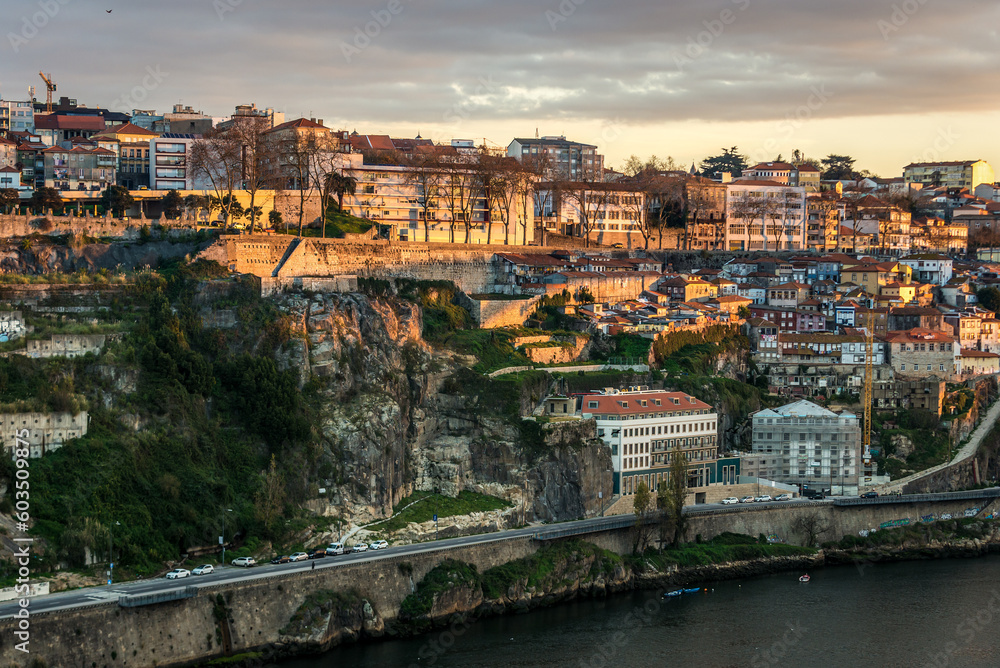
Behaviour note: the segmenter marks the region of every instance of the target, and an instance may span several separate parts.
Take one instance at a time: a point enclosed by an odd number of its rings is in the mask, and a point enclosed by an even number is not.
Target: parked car
[[[877,491],[871,490],[861,495],[861,498],[878,498],[879,495]]]
[[[369,548],[368,544],[363,543],[359,543],[353,546],[352,551],[354,553],[366,552]]]
[[[754,497],[750,496],[745,496],[740,499],[740,503],[750,503],[754,502]]]
[[[253,566],[257,563],[253,557],[238,557],[231,562],[234,566],[245,567],[249,567]]]
[[[193,569],[192,574],[196,576],[205,575],[209,574],[214,573],[214,566],[210,564],[204,564]]]
[[[178,568],[166,573],[166,579],[175,579],[184,578],[189,576],[192,574],[188,569]]]
[[[269,562],[272,564],[280,564],[289,563],[291,560],[289,556],[285,555],[281,555],[276,557]]]
[[[326,548],[326,552],[328,556],[342,555],[346,552],[343,544],[338,542],[339,543],[332,543]]]
[[[308,554],[304,552],[298,552],[291,554],[289,558],[291,562],[296,562],[308,559]]]
[[[791,495],[789,494],[780,494],[774,498],[774,501],[787,501],[792,499]]]
[[[313,559],[326,558],[327,554],[325,549],[318,549],[311,551],[308,555],[308,559],[313,560]]]
[[[803,496],[812,500],[821,500],[825,498],[821,490],[807,489],[802,492]]]
[[[769,495],[762,495],[754,498],[755,503],[756,502],[771,502],[773,498]]]
[[[728,497],[724,499],[720,502],[724,505],[737,504],[739,503],[739,499],[735,497]]]
[[[381,540],[373,542],[369,545],[369,549],[372,550],[384,549],[388,548],[388,542],[385,540]]]

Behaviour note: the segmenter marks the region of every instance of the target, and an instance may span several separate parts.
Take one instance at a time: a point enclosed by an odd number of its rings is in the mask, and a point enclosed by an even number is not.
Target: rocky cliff
[[[493,519],[502,528],[524,521],[573,519],[597,511],[603,475],[605,494],[611,495],[610,456],[597,440],[592,423],[557,423],[533,430],[522,426],[516,416],[499,414],[480,403],[488,400],[455,378],[475,360],[430,348],[421,338],[422,320],[420,307],[395,297],[372,299],[360,294],[289,294],[278,298],[278,306],[288,319],[292,338],[278,360],[284,367],[299,370],[301,387],[310,382],[323,386],[319,429],[323,437],[314,472],[303,471],[303,486],[315,491],[306,505],[312,512],[358,524],[391,515],[393,506],[414,490],[436,491],[453,496],[466,489],[503,498],[515,504],[519,510]],[[548,389],[548,376],[539,374],[526,382],[519,409],[528,412]]]
[[[145,243],[75,243],[59,244],[46,241],[25,240],[17,244],[8,242],[0,246],[0,273],[34,275],[57,272],[72,273],[79,270],[94,271],[100,269],[117,270],[129,270],[159,266],[163,260],[195,254],[210,242],[182,241],[152,241]]]

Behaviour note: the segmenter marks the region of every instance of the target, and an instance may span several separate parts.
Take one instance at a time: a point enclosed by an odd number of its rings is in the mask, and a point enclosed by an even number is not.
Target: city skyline
[[[285,112],[287,118],[317,117],[333,128],[436,139],[468,138],[504,146],[513,138],[555,134],[599,146],[609,165],[620,168],[629,154],[669,156],[685,167],[734,144],[753,162],[791,154],[795,148],[818,160],[830,153],[853,155],[859,168],[894,178],[911,160],[997,160],[998,142],[993,135],[1000,36],[992,27],[1000,8],[972,0],[936,5],[919,0],[887,3],[792,3],[773,0],[719,0],[695,5],[634,2],[613,7],[582,0],[530,4],[520,1],[468,7],[450,0],[423,6],[404,0],[328,4],[302,0],[276,7],[258,0],[184,0],[166,5],[112,1],[100,6],[61,0],[38,0],[12,5],[0,78],[0,92],[6,100],[26,97],[29,84],[43,100],[45,87],[36,72],[52,73],[61,95],[91,106],[167,110],[179,102],[217,117],[231,114],[235,104],[251,103]]]

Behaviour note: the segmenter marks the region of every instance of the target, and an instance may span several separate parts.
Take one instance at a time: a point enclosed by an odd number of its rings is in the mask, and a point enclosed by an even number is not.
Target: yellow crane
[[[38,72],[40,76],[46,84],[46,112],[50,113],[52,110],[52,94],[58,88],[51,78],[51,74],[46,74],[42,72]]]

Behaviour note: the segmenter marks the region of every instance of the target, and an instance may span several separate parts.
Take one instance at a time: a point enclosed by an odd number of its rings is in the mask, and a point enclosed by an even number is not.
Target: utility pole
[[[109,586],[113,584],[113,570],[114,566],[113,547],[113,530],[114,526],[120,526],[120,523],[116,521],[114,524],[109,526],[109,559],[108,582]]]

